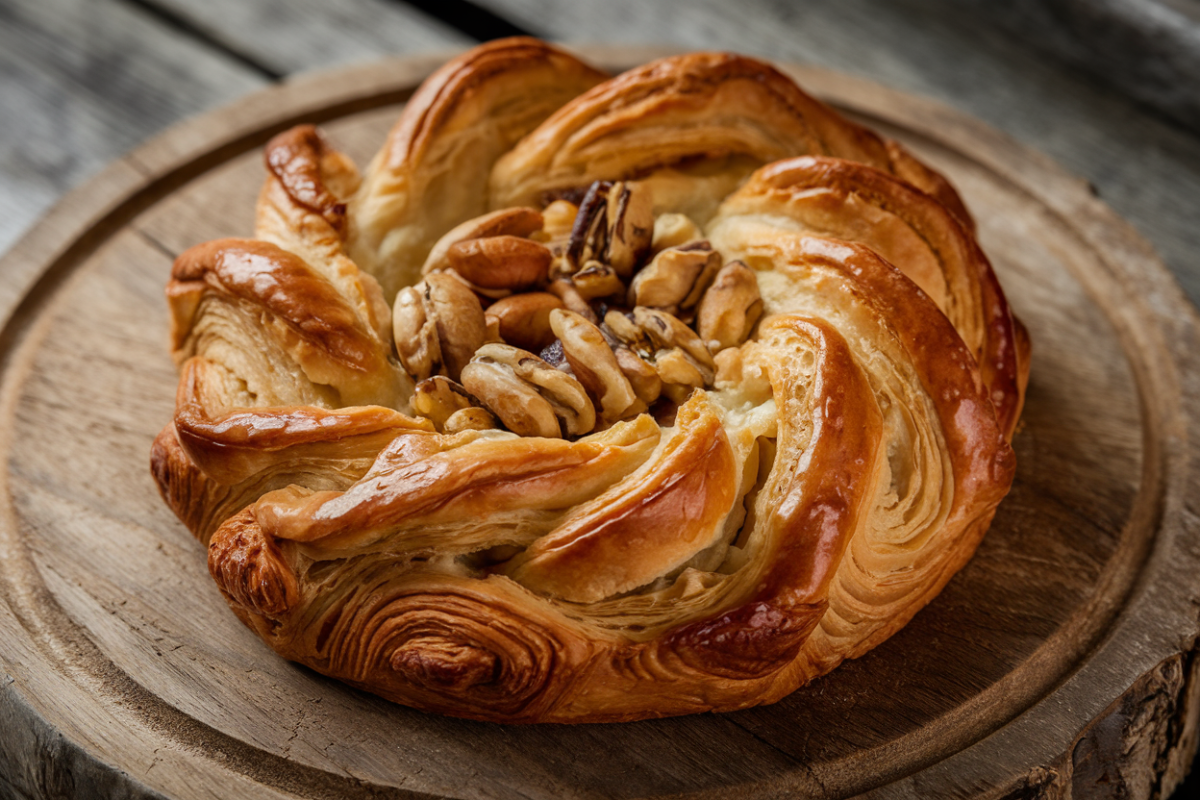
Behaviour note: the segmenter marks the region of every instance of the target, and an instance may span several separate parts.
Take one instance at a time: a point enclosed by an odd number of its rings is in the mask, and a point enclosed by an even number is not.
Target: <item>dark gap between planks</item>
[[[456,29],[463,34],[481,42],[513,36],[534,36],[540,38],[549,38],[542,34],[520,27],[509,20],[466,0],[391,0],[396,4],[411,7]]]
[[[160,5],[154,0],[122,0],[127,4],[135,7],[171,29],[222,53],[226,56],[273,82],[281,81],[286,74],[275,69],[216,36],[211,32],[170,8]]]

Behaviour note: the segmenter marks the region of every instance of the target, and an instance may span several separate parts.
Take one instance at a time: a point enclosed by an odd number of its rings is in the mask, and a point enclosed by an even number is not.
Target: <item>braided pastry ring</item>
[[[1028,376],[1029,344],[973,235],[973,222],[951,185],[899,146],[841,118],[768,65],[741,56],[698,54],[663,59],[609,80],[568,54],[532,39],[486,43],[440,68],[414,96],[364,177],[310,125],[290,130],[269,143],[255,239],[206,242],[178,258],[167,291],[180,378],[175,417],[154,442],[151,466],[166,501],[207,548],[210,571],[233,611],[280,655],[404,705],[502,723],[620,721],[768,704],[885,640],[931,600],[972,554],[1015,475],[1011,438]],[[522,340],[556,339],[541,357],[504,343],[497,331],[534,313]],[[637,215],[654,219],[657,256],[646,264],[649,233]]]

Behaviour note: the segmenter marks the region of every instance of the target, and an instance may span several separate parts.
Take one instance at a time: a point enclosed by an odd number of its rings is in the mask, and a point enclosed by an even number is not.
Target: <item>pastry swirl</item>
[[[151,468],[166,501],[206,548],[211,575],[234,612],[281,656],[400,703],[445,714],[502,722],[621,721],[767,704],[882,642],[929,602],[972,554],[1015,476],[1011,439],[1028,379],[1029,343],[974,235],[974,223],[951,184],[898,145],[844,119],[769,65],[741,56],[704,53],[667,58],[610,79],[563,51],[523,37],[485,44],[447,63],[416,92],[364,174],[314,128],[301,125],[269,142],[253,240],[225,239],[196,246],[178,258],[167,288],[180,381],[174,418],[154,443]]]

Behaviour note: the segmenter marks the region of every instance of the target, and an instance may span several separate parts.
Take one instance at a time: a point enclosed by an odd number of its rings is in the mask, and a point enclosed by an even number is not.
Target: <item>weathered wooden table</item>
[[[0,252],[57,198],[110,161],[171,124],[302,72],[393,55],[464,46],[482,38],[525,31],[570,42],[664,43],[682,48],[727,48],[784,61],[809,62],[941,100],[1050,155],[1065,168],[1089,180],[1101,197],[1150,241],[1193,301],[1200,297],[1200,223],[1200,137],[1135,104],[1097,81],[1058,64],[936,0],[892,3],[870,0],[826,0],[804,4],[750,0],[669,5],[620,0],[595,3],[542,0],[493,0],[475,4],[365,0],[255,0],[0,0]],[[62,742],[43,741],[44,765],[15,764],[0,747],[0,796],[101,796],[121,790],[100,772],[88,772],[68,735]],[[1178,774],[1178,748],[1194,744],[1194,731],[1159,731],[1163,709],[1182,709],[1196,689],[1192,656],[1146,678],[1168,701],[1147,707],[1145,718],[1117,714],[1126,726],[1138,723],[1169,739],[1162,747],[1161,770]],[[1100,751],[1080,756],[1097,777],[1087,796],[1158,796],[1174,784],[1102,767],[1120,764],[1122,753]],[[30,722],[10,704],[21,688],[0,673],[0,736]],[[0,277],[0,303],[20,297],[30,276],[17,267]],[[1093,740],[1110,747],[1132,740],[1122,731]],[[78,766],[75,786],[62,785],[64,763]],[[1029,796],[1042,796],[1041,787],[1029,786]],[[5,663],[5,644],[0,640],[0,667]],[[1200,575],[1191,602],[1200,597]]]

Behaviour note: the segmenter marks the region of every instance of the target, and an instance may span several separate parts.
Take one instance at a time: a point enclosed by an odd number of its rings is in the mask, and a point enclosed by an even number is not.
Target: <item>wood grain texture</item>
[[[0,5],[0,176],[0,250],[6,250],[21,232],[68,189],[173,122],[238,97],[267,84],[265,78],[223,58],[178,32],[165,29],[133,8],[115,0],[8,0]]]
[[[1196,316],[1146,244],[1077,180],[994,131],[936,104],[830,73],[798,69],[802,84],[906,143],[954,179],[979,221],[982,239],[1036,345],[1024,425],[1017,435],[1018,479],[975,559],[897,637],[770,708],[614,726],[510,727],[446,719],[394,706],[281,661],[228,613],[206,573],[203,553],[157,498],[146,464],[149,442],[171,413],[175,375],[165,348],[167,317],[161,291],[173,255],[199,240],[247,231],[261,173],[260,146],[276,130],[301,118],[322,122],[338,144],[361,162],[373,151],[406,96],[436,60],[397,60],[292,82],[185,125],[116,163],[108,180],[77,191],[0,263],[0,273],[25,276],[18,288],[0,290],[0,449],[6,458],[0,477],[0,667],[0,773],[16,796],[101,795],[200,797],[622,797],[952,797],[1156,796],[1171,789],[1195,745],[1195,658],[1200,530],[1196,519],[1200,336]],[[609,67],[636,63],[649,54],[593,50],[589,54]]]
[[[472,40],[456,30],[401,3],[386,0],[260,0],[249,4],[240,0],[142,0],[149,5],[167,10],[200,29],[213,38],[282,74],[286,74],[368,61],[382,57],[471,44]]]
[[[1082,67],[1119,87],[1129,95],[1156,108],[1194,130],[1200,132],[1200,6],[1191,0],[1142,0],[1075,2],[1031,2],[1023,0],[1001,4],[973,1],[968,4],[977,14],[982,14],[1060,60]]]
[[[325,0],[321,2],[193,2],[189,0],[146,0],[140,4],[119,0],[8,0],[0,5],[0,251],[5,251],[25,228],[66,191],[97,172],[109,162],[179,120],[230,101],[271,82],[269,74],[287,75],[329,66],[468,44],[467,37],[400,3],[383,0]],[[183,24],[173,26],[153,12],[159,7]],[[231,52],[245,56],[245,62],[229,57]]]

